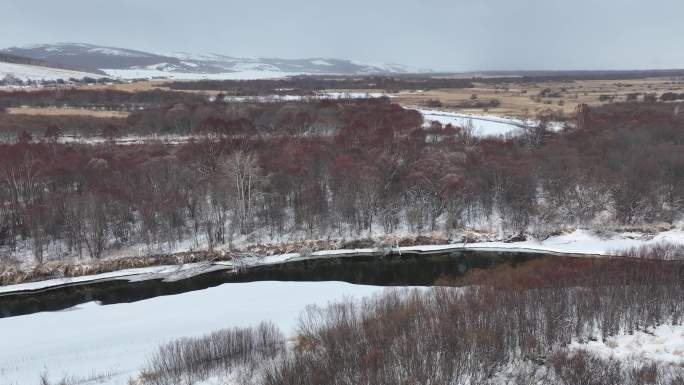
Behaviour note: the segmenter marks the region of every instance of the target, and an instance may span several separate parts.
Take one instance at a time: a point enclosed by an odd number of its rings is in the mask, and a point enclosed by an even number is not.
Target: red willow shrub
[[[564,287],[551,282],[543,289],[520,288],[507,286],[472,286],[466,289],[438,289],[386,293],[360,304],[348,302],[307,310],[300,323],[298,345],[278,366],[267,368],[264,383],[269,385],[364,384],[430,383],[435,384],[497,384],[496,376],[510,368],[522,379],[533,380],[535,371],[525,373],[524,367],[546,365],[545,377],[536,379],[535,383],[550,384],[604,383],[608,374],[619,383],[638,384],[632,374],[647,375],[645,367],[631,369],[615,361],[606,361],[583,354],[569,356],[564,348],[573,340],[583,341],[646,329],[666,323],[680,324],[684,319],[684,264],[662,266],[663,261],[648,266],[611,261],[605,265],[616,263],[615,267],[600,266],[574,272],[576,282],[585,281],[589,286]],[[663,384],[676,384],[677,374],[656,370],[653,379]],[[600,382],[576,382],[579,376],[590,374],[590,368],[602,370],[593,374]],[[621,270],[628,279],[618,283],[612,275]],[[661,269],[675,273],[661,276]]]
[[[0,245],[9,257],[18,247],[30,245],[38,262],[50,248],[58,246],[64,254],[97,258],[118,247],[143,243],[151,250],[163,244],[169,247],[188,239],[200,239],[210,248],[231,243],[233,237],[247,235],[276,238],[298,232],[312,238],[358,238],[380,227],[388,234],[403,226],[414,232],[451,231],[496,220],[504,234],[531,233],[541,238],[567,227],[590,225],[600,215],[609,214],[613,225],[673,223],[684,210],[684,118],[673,115],[669,104],[623,104],[587,109],[582,127],[544,135],[533,146],[525,136],[508,139],[476,139],[461,130],[422,129],[420,113],[404,109],[387,99],[262,104],[188,103],[138,110],[112,130],[127,133],[198,133],[189,143],[173,146],[149,142],[126,146],[61,144],[52,137],[66,131],[61,120],[49,141],[26,137],[20,143],[0,145]],[[250,180],[249,189],[244,190],[238,176]],[[240,159],[253,159],[249,167],[238,165]],[[114,120],[91,120],[95,127]]]

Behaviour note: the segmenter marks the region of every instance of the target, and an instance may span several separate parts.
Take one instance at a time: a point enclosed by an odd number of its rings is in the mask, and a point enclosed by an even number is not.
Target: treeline
[[[661,93],[660,100],[664,102],[671,101],[684,100],[684,93],[666,92],[662,94]]]
[[[303,136],[333,135],[353,121],[367,118],[376,120],[377,124],[392,125],[396,122],[399,127],[419,127],[421,123],[421,115],[415,111],[408,111],[390,102],[387,97],[374,100],[353,100],[306,102],[262,103],[226,103],[219,99],[215,102],[189,103],[180,103],[150,108],[133,112],[127,119],[131,132],[151,134],[178,134],[183,135],[202,134],[227,138],[242,137],[269,136],[273,135],[298,137]]]
[[[2,174],[0,189],[0,244],[11,251],[3,256],[9,256],[26,240],[32,247],[36,260],[43,261],[44,252],[56,245],[67,255],[87,255],[98,259],[106,248],[143,243],[151,247],[169,241],[173,244],[189,237],[197,239],[210,248],[228,242],[233,236],[268,229],[274,235],[291,230],[293,225],[286,212],[295,204],[297,228],[307,221],[310,231],[322,213],[309,206],[307,189],[317,185],[320,205],[327,198],[325,185],[327,153],[335,148],[334,136],[292,136],[286,125],[280,124],[281,135],[264,138],[258,135],[231,136],[194,142],[178,147],[150,144],[129,146],[99,145],[63,145],[51,140],[36,142],[22,140],[15,144],[0,145],[0,166]],[[330,104],[318,103],[324,110],[332,108],[331,115],[351,127],[356,121],[369,122],[390,131],[376,133],[377,139],[394,140],[394,133],[405,135],[421,123],[421,115],[383,100]],[[293,131],[305,126],[295,125]]]
[[[66,90],[65,92],[45,91],[7,93],[5,98],[0,99],[0,137],[5,142],[11,142],[26,132],[36,139],[45,138],[48,130],[70,135],[116,137],[130,135],[206,135],[227,137],[265,135],[332,135],[352,119],[358,111],[367,110],[366,114],[375,114],[374,118],[386,123],[396,120],[401,124],[407,115],[414,127],[420,127],[420,114],[414,111],[407,111],[390,103],[388,97],[375,100],[325,100],[310,102],[249,103],[237,102],[225,102],[220,97],[211,102],[207,97],[192,93],[155,91],[139,93],[131,93],[116,91],[94,91]],[[8,107],[28,106],[45,107],[55,105],[101,111],[121,111],[130,112],[127,118],[102,118],[85,115],[73,116],[35,116],[19,114],[2,114],[2,104]]]
[[[285,349],[285,338],[265,324],[256,329],[236,329],[219,332],[199,338],[179,340],[161,347],[140,379],[143,384],[165,385],[183,382],[191,384],[229,373],[240,384],[287,385],[480,384],[602,385],[611,384],[637,385],[646,384],[673,385],[681,383],[684,373],[679,367],[646,360],[633,362],[613,360],[569,349],[571,342],[608,341],[612,336],[649,331],[663,325],[681,325],[684,320],[684,263],[634,260],[588,261],[586,269],[565,275],[566,280],[582,282],[582,286],[567,286],[549,279],[543,289],[529,281],[513,286],[480,284],[459,289],[441,287],[429,290],[391,291],[360,303],[351,301],[336,303],[323,308],[310,307],[302,314],[292,347]],[[508,266],[501,275],[517,276],[516,268]],[[562,260],[552,259],[552,264],[568,272]]]
[[[607,70],[603,71],[597,70],[544,71],[505,71],[488,72],[483,73],[490,76],[479,78],[473,78],[478,82],[494,84],[499,83],[530,83],[550,81],[572,82],[578,80],[619,80],[642,79],[653,77],[679,77],[684,76],[684,69],[675,69],[671,70]]]
[[[341,76],[294,76],[289,78],[269,80],[265,79],[251,80],[206,80],[187,82],[178,81],[165,84],[169,88],[179,90],[208,90],[221,91],[231,96],[287,95],[310,95],[320,90],[335,89],[379,90],[389,92],[397,92],[403,90],[424,90],[454,88],[469,88],[474,87],[469,79],[455,78],[434,78],[430,76],[371,76],[363,77]]]
[[[166,91],[157,89],[148,91],[130,92],[108,89],[99,90],[71,89],[51,89],[25,91],[21,90],[9,91],[0,91],[0,107],[19,107],[23,106],[42,107],[60,106],[86,108],[96,108],[106,110],[115,110],[130,111],[142,108],[179,103],[202,103],[206,98],[200,95],[191,93]]]
[[[0,109],[0,143],[13,143],[28,139],[36,142],[45,141],[57,141],[66,136],[82,137],[86,138],[93,137],[99,137],[112,138],[128,134],[135,134],[125,118],[106,118],[83,115],[41,115],[19,114],[3,114]]]
[[[94,77],[73,78],[73,77],[62,79],[22,79],[17,77],[12,74],[8,74],[1,78],[0,79],[0,87],[6,86],[35,87],[58,88],[62,87],[66,88],[76,86],[80,86],[100,84],[105,85],[124,83],[120,80],[103,77],[94,78]]]
[[[580,109],[575,127],[558,133],[547,130],[544,122],[510,139],[477,139],[466,128],[435,125],[424,129],[418,112],[404,109],[386,99],[340,102],[326,101],[270,106],[244,106],[244,120],[228,121],[223,134],[177,146],[155,144],[82,146],[26,141],[0,147],[0,244],[12,253],[23,245],[31,245],[38,261],[57,246],[62,254],[101,257],[106,250],[134,244],[146,244],[148,248],[169,247],[190,239],[207,248],[230,244],[236,237],[255,240],[278,239],[296,234],[312,238],[354,238],[375,233],[393,233],[403,228],[416,233],[434,231],[456,234],[467,227],[488,228],[506,236],[521,234],[543,239],[569,226],[614,226],[674,222],[684,212],[684,116],[674,114],[670,104],[629,104]],[[166,121],[164,115],[139,123],[141,128]],[[206,126],[220,134],[223,123]],[[233,106],[221,104],[220,111],[230,111]],[[317,122],[330,131],[315,130]],[[299,114],[309,108],[313,115]]]

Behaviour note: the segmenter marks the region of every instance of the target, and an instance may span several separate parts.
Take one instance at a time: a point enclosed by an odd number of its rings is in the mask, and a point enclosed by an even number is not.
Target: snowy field
[[[89,303],[59,312],[46,312],[0,319],[0,385],[25,385],[38,384],[41,373],[47,372],[54,381],[68,375],[77,381],[106,375],[104,381],[80,382],[86,384],[126,385],[128,378],[136,374],[161,344],[177,338],[199,336],[221,328],[253,326],[264,320],[271,320],[288,335],[292,334],[300,313],[309,304],[325,305],[331,301],[368,296],[382,292],[383,288],[337,282],[257,282],[253,283],[231,283],[208,289],[124,304],[101,306],[95,303]]]
[[[391,95],[379,92],[318,92],[314,95],[278,95],[256,96],[226,96],[223,100],[227,102],[258,102],[265,103],[272,102],[295,101],[328,100],[361,99],[365,99],[380,98],[386,96],[391,98]]]
[[[11,75],[24,81],[29,80],[56,80],[60,79],[67,80],[71,78],[80,79],[86,77],[96,78],[103,77],[102,75],[95,74],[70,70],[31,65],[0,62],[0,79],[3,79],[7,75]]]
[[[294,73],[278,71],[258,70],[251,70],[209,74],[194,73],[174,72],[164,71],[156,69],[103,69],[104,72],[113,77],[124,79],[142,79],[165,78],[175,80],[243,80],[266,79],[276,79],[291,76],[302,75],[305,73]]]

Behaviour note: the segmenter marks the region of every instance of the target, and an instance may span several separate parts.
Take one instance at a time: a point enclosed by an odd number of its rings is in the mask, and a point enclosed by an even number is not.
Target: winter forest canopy
[[[550,131],[543,116],[538,123],[509,138],[476,138],[468,128],[424,123],[421,114],[393,103],[389,98],[269,103],[228,103],[220,95],[212,101],[192,93],[152,91],[142,92],[44,90],[32,92],[7,92],[0,100],[3,107],[64,105],[130,112],[127,118],[76,116],[25,116],[0,113],[0,127],[10,143],[0,144],[0,245],[5,259],[29,248],[37,262],[62,256],[101,257],[105,251],[142,243],[151,254],[190,239],[211,249],[239,238],[255,241],[279,240],[299,236],[309,238],[358,238],[374,234],[442,232],[455,235],[465,229],[489,228],[505,237],[525,234],[541,239],[571,226],[607,227],[671,223],[681,216],[684,202],[684,117],[672,103],[625,103],[591,107],[581,106],[560,132]],[[83,136],[179,135],[190,139],[174,145],[148,140],[129,145],[65,143],[59,137],[76,133]]]

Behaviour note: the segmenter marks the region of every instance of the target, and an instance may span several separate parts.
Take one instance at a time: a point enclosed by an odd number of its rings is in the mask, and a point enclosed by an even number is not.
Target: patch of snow
[[[175,145],[187,143],[193,140],[207,139],[207,136],[197,135],[158,135],[146,136],[130,135],[113,138],[112,140],[104,137],[86,137],[70,135],[64,135],[59,137],[57,141],[61,143],[98,144],[113,142],[119,145],[129,145],[155,142],[159,142],[168,145]]]
[[[386,93],[378,92],[321,92],[316,93],[328,98],[335,99],[358,99],[371,98],[392,97]]]
[[[288,101],[299,101],[320,100],[335,99],[333,100],[344,99],[357,99],[378,98],[383,97],[388,95],[384,93],[343,92],[318,92],[314,95],[278,95],[256,96],[226,96],[223,101],[230,102],[258,102],[262,103]]]
[[[277,67],[270,64],[264,63],[238,62],[231,66],[231,70],[238,72],[257,71],[283,72]]]
[[[90,52],[99,53],[101,54],[113,56],[117,56],[136,57],[140,55],[138,55],[128,51],[113,48],[105,47],[95,47],[97,48],[92,48],[87,51]]]
[[[199,65],[195,63],[187,61],[181,61],[181,65],[182,64],[186,66],[195,68],[199,67]]]
[[[11,285],[0,286],[0,294],[39,290],[79,283],[84,283],[97,281],[118,279],[132,281],[138,281],[148,279],[163,279],[166,281],[173,281],[179,278],[186,278],[190,275],[194,275],[220,269],[227,269],[233,266],[228,261],[211,265],[207,263],[196,263],[181,265],[166,265],[127,269],[104,273],[74,277],[57,278],[40,281]]]
[[[482,242],[465,244],[466,249],[486,249],[520,251],[544,251],[560,253],[604,255],[609,255],[617,251],[638,247],[658,244],[662,242],[666,242],[677,245],[684,245],[684,230],[675,229],[648,236],[628,232],[615,234],[609,237],[601,237],[588,230],[579,229],[569,233],[551,237],[543,241],[529,240],[511,243],[499,242]]]
[[[315,65],[324,66],[332,66],[334,65],[324,60],[320,59],[315,59],[317,60],[312,60],[311,63]]]
[[[585,343],[575,342],[571,343],[570,347],[573,351],[581,349],[595,354],[604,359],[612,358],[623,361],[631,361],[641,363],[656,361],[663,364],[684,365],[684,325],[660,325],[647,333],[640,331],[629,334],[621,334],[611,337],[604,341],[590,341]]]

